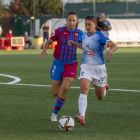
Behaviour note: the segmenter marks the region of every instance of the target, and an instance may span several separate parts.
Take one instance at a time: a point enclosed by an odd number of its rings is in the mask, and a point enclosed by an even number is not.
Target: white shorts
[[[81,67],[80,77],[77,79],[81,80],[83,78],[90,79],[88,80],[92,81],[92,83],[100,87],[104,87],[107,83],[107,75],[105,63],[104,65],[96,66],[90,66],[86,64],[81,64],[80,69]]]

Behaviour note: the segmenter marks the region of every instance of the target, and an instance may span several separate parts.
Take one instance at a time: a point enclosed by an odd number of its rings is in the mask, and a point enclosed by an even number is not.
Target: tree
[[[35,14],[38,15],[50,14],[51,15],[57,14],[58,15],[62,14],[62,4],[61,0],[36,0],[35,3]],[[33,10],[34,0],[13,0],[15,1],[11,3],[9,8],[11,12],[12,13],[18,15],[33,15]]]
[[[6,5],[2,5],[2,1],[0,0],[0,19],[4,17],[9,17],[9,13],[6,7],[8,6]]]
[[[95,2],[122,2],[122,0],[95,0]],[[93,2],[93,0],[83,0],[83,2],[90,3],[88,2]]]

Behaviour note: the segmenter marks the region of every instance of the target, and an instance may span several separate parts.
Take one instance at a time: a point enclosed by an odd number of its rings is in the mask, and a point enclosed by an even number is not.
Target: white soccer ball
[[[74,120],[71,116],[67,115],[66,116],[62,116],[59,120],[58,124],[59,128],[63,131],[69,131],[73,129],[75,125]]]

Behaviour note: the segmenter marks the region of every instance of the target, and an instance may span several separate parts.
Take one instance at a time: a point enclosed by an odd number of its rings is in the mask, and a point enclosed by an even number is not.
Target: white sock
[[[105,87],[104,94],[104,98],[106,95],[106,89]]]
[[[79,107],[79,111],[80,115],[84,117],[85,119],[85,114],[87,106],[87,95],[83,94],[80,94],[78,102]]]
[[[107,57],[108,48],[107,46],[105,50],[104,48],[104,51]]]

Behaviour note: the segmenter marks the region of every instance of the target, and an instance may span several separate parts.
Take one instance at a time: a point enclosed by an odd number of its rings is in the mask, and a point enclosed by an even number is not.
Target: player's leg
[[[51,70],[51,74],[50,72],[51,76],[52,82],[52,93],[54,96],[58,96],[60,92],[60,88],[62,83],[63,78],[62,80],[62,74],[64,70],[63,65],[64,67],[64,65],[60,63],[56,60],[54,60],[53,63]],[[51,121],[57,121],[57,112],[55,115],[55,112],[53,112],[51,117]],[[59,99],[57,99],[56,103],[57,105],[57,103]],[[54,109],[55,111],[55,108]]]
[[[69,90],[70,86],[72,83],[75,77],[76,77],[77,71],[78,62],[74,62],[76,63],[66,64],[64,64],[64,66],[63,75],[62,73],[61,75],[63,78],[61,86],[59,89],[60,89],[59,95],[56,102],[54,110],[52,116],[56,116],[57,118],[57,115],[65,102],[66,98],[67,98],[67,94]],[[56,68],[56,70],[58,69],[54,66],[56,65],[53,65],[54,68],[52,68],[52,79],[55,75],[54,70]],[[58,77],[60,75],[60,74],[59,73]],[[60,77],[56,78],[59,79],[59,78]]]
[[[63,78],[63,80],[60,89],[59,87],[60,91],[60,92],[55,105],[54,110],[51,117],[51,121],[57,121],[57,115],[65,102],[67,97],[67,94],[69,90],[70,86],[72,83],[74,79],[75,78],[68,77],[67,77]]]
[[[85,125],[85,116],[87,105],[87,97],[89,90],[89,89],[91,85],[91,80],[84,78],[83,77],[80,81],[80,93],[81,91],[78,102],[79,110],[79,114],[81,115],[77,115],[75,118],[76,121],[80,123],[80,125]]]
[[[67,94],[72,83],[74,79],[75,78],[69,77],[64,77],[62,83],[59,96],[61,99],[66,100],[67,96]]]
[[[95,88],[95,92],[96,96],[99,100],[101,100],[105,97],[106,93],[106,88],[104,87],[100,87],[94,84]]]
[[[44,47],[46,38],[45,37],[44,35],[43,37],[43,49]]]
[[[94,78],[93,82],[95,89],[95,93],[98,99],[101,100],[105,97],[106,93],[106,89],[110,87],[109,86],[107,83],[107,74],[105,65],[102,65],[98,67],[94,67],[93,72],[94,70],[93,80]]]
[[[58,96],[60,92],[60,88],[62,83],[62,81],[58,81],[52,80],[52,93],[54,96]]]
[[[107,76],[108,75],[104,76],[105,77],[101,79],[103,80],[99,80],[95,79],[93,83],[94,84],[96,97],[100,100],[102,100],[106,95],[106,90],[110,89],[109,88],[109,85],[107,83]]]
[[[78,78],[80,81],[80,93],[78,101],[79,113],[81,115],[77,115],[75,118],[76,121],[80,123],[80,125],[84,125],[85,123],[85,114],[87,106],[87,97],[89,90],[89,89],[91,85],[92,79],[91,74],[92,72],[88,65],[84,64],[83,64],[79,67],[81,67],[80,77]]]

